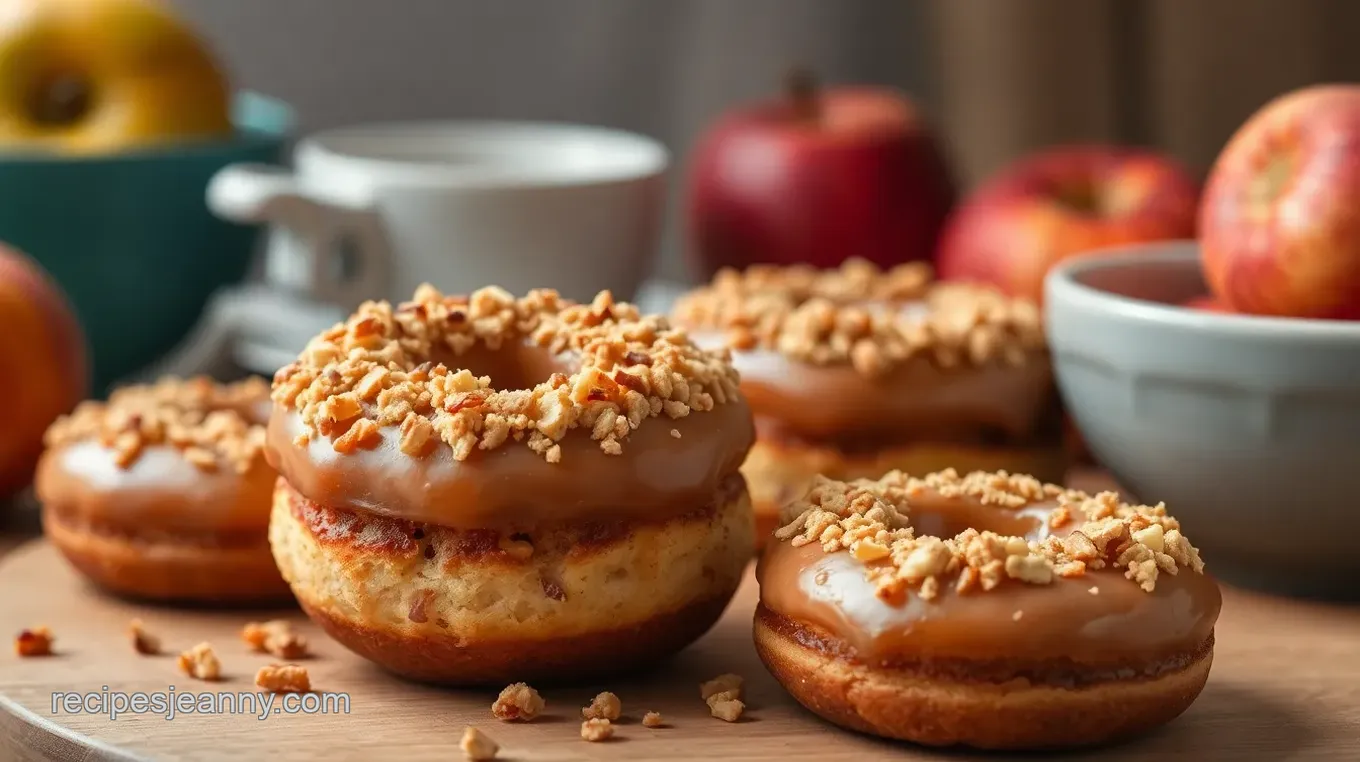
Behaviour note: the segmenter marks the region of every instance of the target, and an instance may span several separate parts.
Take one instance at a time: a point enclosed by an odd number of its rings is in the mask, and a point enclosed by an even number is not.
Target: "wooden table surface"
[[[466,724],[481,727],[502,745],[504,760],[686,760],[973,759],[966,753],[943,754],[848,733],[821,721],[797,706],[759,664],[750,639],[750,617],[758,591],[749,577],[719,625],[708,636],[653,673],[599,685],[545,690],[549,715],[531,724],[501,724],[489,715],[495,691],[445,690],[411,684],[389,676],[325,638],[299,612],[286,612],[313,641],[316,658],[308,662],[315,690],[348,693],[350,713],[275,715],[262,720],[252,714],[156,716],[73,714],[52,707],[54,692],[147,691],[253,691],[252,673],[271,658],[247,653],[237,634],[245,620],[278,614],[179,610],[141,606],[105,597],[87,587],[45,542],[34,541],[0,558],[0,633],[45,623],[53,628],[59,652],[54,657],[18,659],[7,648],[0,661],[0,759],[213,758],[351,759],[356,758],[461,759],[456,745]],[[1211,679],[1201,697],[1180,719],[1155,732],[1124,744],[1064,759],[1193,761],[1255,759],[1360,760],[1360,608],[1293,601],[1227,590]],[[128,645],[124,628],[137,616],[175,652],[205,639],[216,645],[227,680],[213,684],[193,681],[175,671],[175,656],[138,657]],[[731,725],[712,718],[698,695],[697,682],[729,670],[746,676],[750,708],[745,720]],[[617,692],[631,721],[621,726],[616,741],[594,745],[578,739],[579,710],[599,688]],[[636,722],[647,708],[661,711],[671,726],[653,731]]]

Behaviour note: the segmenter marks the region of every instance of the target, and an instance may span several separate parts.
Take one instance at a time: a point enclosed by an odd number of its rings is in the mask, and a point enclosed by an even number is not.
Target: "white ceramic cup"
[[[302,139],[294,154],[295,171],[259,164],[235,164],[222,169],[208,185],[208,205],[219,216],[242,223],[267,223],[272,226],[266,263],[266,282],[309,298],[349,308],[366,299],[408,300],[420,283],[429,282],[447,293],[464,293],[493,283],[519,294],[536,287],[553,287],[569,298],[588,300],[604,288],[625,299],[632,296],[650,263],[658,235],[668,154],[662,144],[644,136],[594,127],[532,123],[434,122],[378,124],[324,131]]]

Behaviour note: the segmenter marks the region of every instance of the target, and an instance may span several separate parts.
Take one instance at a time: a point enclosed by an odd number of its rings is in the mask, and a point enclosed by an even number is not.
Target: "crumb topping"
[[[307,656],[307,642],[305,637],[294,632],[291,623],[286,620],[271,620],[264,622],[249,622],[243,628],[241,634],[242,640],[256,652],[267,653],[282,659],[299,659]]]
[[[16,656],[25,657],[47,656],[52,654],[52,645],[55,639],[49,627],[42,626],[20,631],[16,637],[14,643]]]
[[[580,730],[581,738],[589,742],[600,742],[605,741],[613,737],[614,733],[614,729],[610,720],[606,719],[587,719],[583,721]]]
[[[496,758],[499,751],[499,745],[479,729],[472,727],[466,727],[460,743],[460,747],[466,759],[475,762],[487,762]]]
[[[674,313],[682,325],[722,330],[729,346],[736,350],[769,349],[798,361],[818,365],[850,364],[860,374],[875,378],[916,357],[923,357],[943,368],[1003,362],[1019,366],[1046,347],[1039,311],[1031,301],[1009,297],[985,285],[934,281],[930,266],[920,263],[903,264],[886,271],[864,260],[850,259],[836,269],[820,270],[807,266],[755,265],[743,271],[721,270],[710,284],[682,297]]]
[[[260,668],[257,672],[255,679],[256,686],[274,693],[305,693],[311,690],[310,678],[306,668],[295,664],[273,664]]]
[[[1181,532],[1179,524],[1162,503],[1154,506],[1124,504],[1113,491],[1092,495],[1004,472],[974,472],[962,477],[951,469],[916,479],[896,470],[876,481],[860,480],[846,483],[819,477],[805,498],[786,507],[775,537],[796,547],[816,542],[826,553],[846,552],[865,565],[866,578],[875,584],[878,597],[899,606],[913,589],[922,599],[932,600],[949,584],[959,593],[993,590],[1007,580],[1036,585],[1049,584],[1060,578],[1079,578],[1091,571],[1108,568],[1119,569],[1144,591],[1153,592],[1160,573],[1175,575],[1183,568],[1202,574],[1204,566],[1198,551]],[[911,499],[927,493],[972,500],[1006,510],[1015,510],[1039,503],[1050,503],[1077,526],[1063,537],[1050,535],[1040,542],[969,528],[950,538],[916,535],[909,518]]]
[[[649,728],[658,728],[664,726],[664,718],[659,712],[649,711],[644,714],[642,721],[642,726]]]
[[[582,708],[582,715],[584,719],[604,719],[612,721],[618,720],[621,714],[621,703],[617,695],[611,692],[606,691],[597,694],[590,705]]]
[[[161,643],[160,638],[146,631],[143,622],[139,619],[132,619],[129,626],[129,638],[135,652],[142,655],[158,655],[161,651]]]
[[[545,706],[545,701],[537,691],[525,683],[521,682],[509,685],[501,692],[492,706],[492,713],[498,719],[505,721],[531,721],[541,713]]]
[[[206,681],[215,681],[221,678],[221,664],[209,643],[203,642],[180,654],[177,661],[179,669],[191,677]]]
[[[130,468],[148,446],[170,445],[189,462],[206,473],[228,468],[243,474],[263,458],[265,431],[263,421],[257,420],[252,409],[268,403],[269,387],[262,379],[254,377],[224,386],[202,376],[188,379],[164,378],[153,384],[124,387],[113,392],[107,401],[84,401],[72,413],[55,421],[45,434],[45,445],[53,447],[91,439],[114,451],[116,464],[121,468]]]
[[[677,419],[737,399],[737,375],[726,352],[702,350],[660,316],[642,316],[634,305],[615,301],[609,292],[601,292],[590,305],[567,302],[550,290],[536,290],[519,299],[496,287],[480,289],[469,297],[447,296],[424,284],[409,301],[394,308],[387,302],[365,302],[353,316],[313,339],[297,360],[281,369],[274,378],[273,399],[285,408],[299,411],[304,428],[299,444],[327,436],[338,453],[350,453],[379,444],[384,426],[396,429],[402,453],[423,458],[439,441],[452,448],[454,458],[462,462],[476,449],[490,450],[520,441],[552,463],[561,460],[560,440],[572,429],[585,429],[606,454],[619,454],[628,435],[650,417]],[[575,373],[555,373],[530,389],[493,389],[491,379],[458,367],[457,358],[479,344],[492,352],[511,342],[524,342],[570,361]]]

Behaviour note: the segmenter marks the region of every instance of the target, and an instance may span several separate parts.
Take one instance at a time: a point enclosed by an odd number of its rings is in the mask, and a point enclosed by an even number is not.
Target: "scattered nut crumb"
[[[745,679],[738,675],[730,673],[726,673],[700,684],[700,695],[706,701],[716,694],[723,693],[732,693],[734,698],[740,698]]]
[[[484,762],[494,759],[499,751],[499,745],[479,729],[468,726],[465,730],[460,743],[460,747],[466,759],[476,762]]]
[[[670,436],[674,438],[678,439],[682,438],[682,434],[678,429],[672,428],[670,431]]]
[[[621,712],[621,703],[618,697],[612,692],[605,691],[600,693],[595,697],[590,705],[582,708],[582,716],[586,719],[606,719],[614,722],[619,719]]]
[[[23,630],[15,637],[15,651],[18,656],[25,657],[47,656],[52,654],[52,644],[55,639],[48,627],[42,626]]]
[[[664,726],[664,721],[662,716],[660,713],[653,711],[648,711],[644,716],[642,720],[643,726],[650,728],[658,728]]]
[[[545,706],[545,701],[537,691],[523,682],[518,682],[504,688],[492,706],[492,713],[498,719],[505,721],[530,721],[539,715]]]
[[[736,698],[730,691],[712,695],[707,701],[712,716],[727,722],[736,722],[743,714],[745,707],[744,702]]]
[[[292,664],[270,664],[258,670],[255,679],[255,684],[259,687],[275,693],[305,693],[311,690],[309,675],[305,667]]]
[[[595,719],[587,719],[581,724],[580,734],[583,739],[590,742],[600,742],[605,741],[613,737],[614,733],[614,729],[610,720],[597,718]]]
[[[1024,614],[1023,610],[1016,610],[1012,616],[1012,620],[1017,622],[1021,620]]]
[[[306,639],[293,631],[291,622],[285,620],[272,620],[264,622],[248,622],[241,631],[241,638],[256,652],[267,653],[282,659],[300,659],[308,656]]]
[[[1098,586],[1093,586],[1088,589],[1088,593],[1092,595],[1098,595],[1100,591]]]
[[[179,655],[178,664],[179,669],[194,678],[207,681],[214,681],[220,679],[220,663],[210,644],[206,642],[202,642]]]
[[[145,631],[143,623],[140,619],[133,619],[129,626],[129,634],[133,648],[138,654],[147,655],[155,655],[161,653],[161,643],[159,638]]]

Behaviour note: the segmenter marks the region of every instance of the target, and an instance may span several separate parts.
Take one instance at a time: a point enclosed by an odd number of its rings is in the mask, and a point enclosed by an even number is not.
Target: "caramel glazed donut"
[[[978,472],[962,477],[949,470],[917,479],[893,471],[876,482],[818,480],[806,497],[785,507],[785,521],[759,562],[760,601],[755,620],[756,649],[767,667],[802,705],[832,722],[859,731],[931,745],[961,744],[988,749],[1039,749],[1091,744],[1145,730],[1177,717],[1194,701],[1208,678],[1221,599],[1216,583],[1203,573],[1202,559],[1164,508],[1121,504],[1113,492],[1090,496],[1024,476]]]
[[[1069,461],[1063,446],[1062,415],[1038,312],[1035,305],[974,284],[934,282],[930,266],[915,262],[884,272],[864,260],[850,260],[836,270],[765,266],[719,272],[710,285],[682,297],[675,311],[676,322],[689,328],[702,346],[728,345],[756,419],[758,439],[744,467],[757,515],[757,538],[763,542],[775,527],[780,506],[805,493],[815,474],[838,479],[873,478],[894,468],[920,474],[952,467],[965,471],[1003,469],[1061,480]]]
[[[106,590],[135,598],[192,603],[229,604],[280,602],[291,598],[273,562],[266,538],[275,473],[264,460],[263,448],[270,401],[268,384],[257,378],[223,386],[201,377],[187,380],[164,379],[153,385],[128,387],[113,392],[107,403],[87,401],[49,427],[35,482],[45,535],[81,573]]]
[[[599,675],[649,663],[690,643],[710,627],[737,589],[753,538],[753,517],[740,466],[755,436],[751,416],[726,353],[699,349],[661,317],[646,317],[603,292],[590,304],[572,304],[543,289],[518,299],[496,287],[450,298],[425,285],[395,310],[386,302],[364,304],[348,321],[320,335],[275,378],[267,453],[280,472],[269,533],[277,563],[305,611],[343,645],[395,673],[424,681],[472,684]]]

